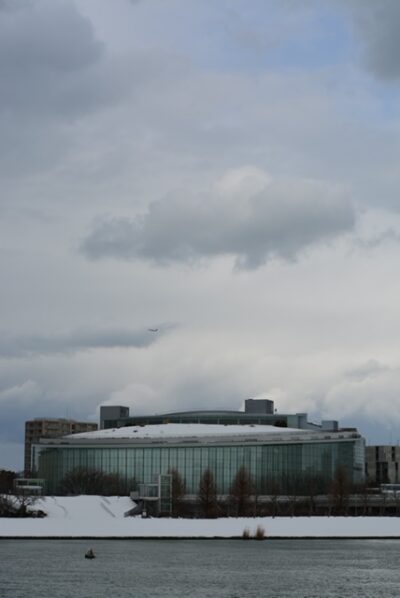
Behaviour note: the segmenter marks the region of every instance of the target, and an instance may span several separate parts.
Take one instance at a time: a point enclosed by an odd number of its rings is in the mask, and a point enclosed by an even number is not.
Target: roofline
[[[135,415],[131,415],[126,418],[119,418],[122,419],[151,418],[158,417],[181,416],[188,415],[188,416],[197,415],[203,415],[207,414],[214,415],[236,415],[248,417],[266,416],[273,417],[307,416],[307,413],[300,413],[290,414],[274,412],[275,413],[252,413],[243,411],[231,410],[195,410],[193,411],[182,411],[166,413],[146,414],[141,415],[139,414]]]
[[[237,445],[261,445],[340,442],[353,441],[363,438],[359,433],[351,432],[338,432],[322,433],[299,429],[292,432],[278,433],[265,433],[261,431],[257,434],[211,435],[190,435],[182,436],[134,438],[128,437],[116,437],[78,438],[76,434],[69,437],[48,438],[42,439],[33,445],[42,448],[71,448],[108,447],[113,446],[123,448],[143,447],[184,446],[188,447],[210,445],[216,446]]]

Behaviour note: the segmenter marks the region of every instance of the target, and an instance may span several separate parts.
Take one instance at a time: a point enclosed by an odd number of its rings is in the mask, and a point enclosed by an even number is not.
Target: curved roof
[[[178,437],[187,437],[188,438],[210,436],[240,436],[294,433],[298,434],[310,432],[307,430],[300,430],[296,428],[286,428],[264,425],[248,425],[193,424],[168,423],[170,424],[153,424],[142,426],[128,426],[119,428],[98,430],[97,431],[80,433],[63,437],[76,440],[83,439],[137,439],[152,438],[156,439]]]

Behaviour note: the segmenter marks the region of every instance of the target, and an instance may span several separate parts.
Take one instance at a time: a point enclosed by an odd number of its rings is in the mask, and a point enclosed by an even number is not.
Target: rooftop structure
[[[165,424],[169,423],[239,425],[246,424],[265,425],[313,430],[338,431],[338,421],[323,421],[320,425],[309,422],[306,413],[286,414],[276,412],[273,401],[265,399],[246,399],[244,411],[232,410],[197,410],[159,414],[141,415],[129,415],[129,407],[117,406],[100,406],[100,429],[118,428],[128,426]]]

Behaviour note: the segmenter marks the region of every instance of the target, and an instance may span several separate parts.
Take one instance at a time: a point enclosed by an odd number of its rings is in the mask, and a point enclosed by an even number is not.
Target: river
[[[400,541],[390,540],[269,540],[262,541],[224,540],[141,540],[0,540],[0,598],[158,598],[257,598],[262,597],[281,598],[342,598],[346,596],[353,598],[399,597],[400,591]],[[91,546],[98,557],[91,561],[84,558],[85,551]]]

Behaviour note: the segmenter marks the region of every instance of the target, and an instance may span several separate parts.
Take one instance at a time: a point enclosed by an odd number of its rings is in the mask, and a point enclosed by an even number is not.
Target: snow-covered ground
[[[46,497],[35,503],[35,509],[41,509],[49,514],[44,519],[30,518],[0,518],[0,537],[118,537],[122,538],[147,537],[161,538],[166,537],[182,538],[187,537],[210,538],[217,537],[240,537],[244,529],[248,528],[252,534],[259,524],[265,529],[266,536],[271,538],[278,537],[370,537],[375,538],[400,537],[400,517],[330,517],[224,518],[214,520],[192,519],[143,519],[139,517],[123,517],[133,505],[132,501],[126,497],[79,496],[81,497]]]

